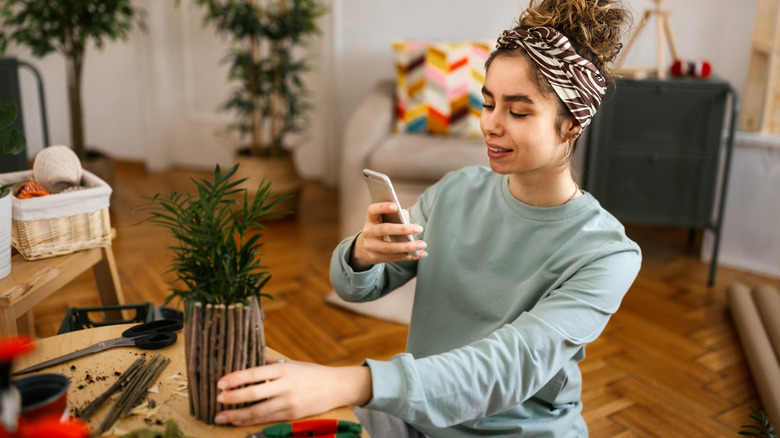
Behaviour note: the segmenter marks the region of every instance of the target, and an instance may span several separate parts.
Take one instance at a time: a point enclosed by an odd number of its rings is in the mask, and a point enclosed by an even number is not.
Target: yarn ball
[[[702,78],[706,78],[710,76],[712,69],[711,64],[708,62],[703,60],[699,60],[694,63],[693,74],[695,77]]]
[[[53,192],[57,193],[69,187],[80,185],[83,172],[80,160],[73,150],[67,146],[59,145],[46,147],[36,155],[33,165],[33,178],[41,184]]]

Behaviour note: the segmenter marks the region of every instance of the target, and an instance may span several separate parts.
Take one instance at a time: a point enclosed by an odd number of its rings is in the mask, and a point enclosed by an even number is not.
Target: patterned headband
[[[584,129],[590,122],[605,94],[606,84],[603,77],[591,62],[578,55],[567,38],[552,27],[541,26],[528,29],[517,28],[503,32],[497,43],[497,49],[513,49],[521,46],[539,68],[556,93],[560,97],[571,113]]]

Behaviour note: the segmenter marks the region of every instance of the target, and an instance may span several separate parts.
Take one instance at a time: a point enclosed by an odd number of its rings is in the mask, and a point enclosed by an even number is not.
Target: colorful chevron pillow
[[[394,41],[393,46],[397,70],[396,93],[396,132],[427,133],[443,135],[473,136],[481,137],[479,120],[483,102],[481,91],[484,81],[484,65],[495,42],[440,42],[418,41]]]

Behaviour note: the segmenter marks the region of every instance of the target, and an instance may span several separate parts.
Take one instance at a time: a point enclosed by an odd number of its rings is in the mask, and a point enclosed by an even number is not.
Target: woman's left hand
[[[372,395],[370,368],[364,366],[342,367],[330,367],[307,363],[290,361],[276,361],[268,365],[235,372],[226,375],[219,380],[218,387],[222,392],[217,397],[218,402],[226,405],[259,402],[247,407],[219,412],[215,419],[218,424],[233,424],[238,426],[294,420],[309,416],[323,413],[339,407],[367,404],[370,400]]]

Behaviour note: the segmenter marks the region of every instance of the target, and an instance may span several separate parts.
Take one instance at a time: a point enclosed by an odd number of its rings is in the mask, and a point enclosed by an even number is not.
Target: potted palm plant
[[[110,161],[99,153],[87,150],[83,119],[82,92],[82,74],[87,48],[91,45],[101,49],[107,41],[126,39],[135,24],[143,27],[142,11],[133,5],[131,0],[82,0],[78,1],[62,0],[2,0],[0,4],[0,53],[4,53],[9,42],[28,47],[36,57],[43,57],[53,52],[58,52],[64,55],[66,63],[67,88],[70,116],[71,145],[84,166],[109,182],[113,179]]]
[[[0,156],[7,156],[19,154],[25,151],[26,145],[26,140],[22,132],[17,129],[10,127],[18,115],[18,107],[13,101],[0,101]],[[11,190],[15,183],[0,186],[0,279],[5,277],[11,272],[11,245],[12,213]]]
[[[261,250],[265,220],[285,214],[272,209],[275,205],[287,199],[290,195],[273,196],[270,182],[262,182],[252,197],[244,185],[244,179],[235,178],[238,164],[223,173],[218,165],[211,180],[193,180],[198,194],[173,193],[153,196],[144,208],[150,214],[147,220],[170,231],[176,242],[171,248],[174,255],[170,270],[175,273],[183,287],[173,289],[166,302],[179,298],[185,307],[185,342],[191,414],[200,420],[212,424],[217,411],[225,408],[216,403],[216,384],[220,377],[233,371],[263,365],[265,346],[261,300],[263,288],[271,277],[266,266],[261,265]]]
[[[234,147],[235,161],[242,163],[242,171],[251,181],[254,174],[269,177],[280,191],[295,193],[300,189],[301,181],[293,162],[291,134],[301,132],[305,127],[311,106],[303,75],[311,68],[301,50],[311,36],[320,33],[316,20],[327,11],[322,1],[314,0],[193,0],[207,10],[203,22],[213,25],[218,33],[229,38],[231,46],[227,59],[230,65],[229,79],[237,84],[221,109],[232,111],[238,116],[238,122],[229,127],[229,131],[237,134],[231,143]]]

